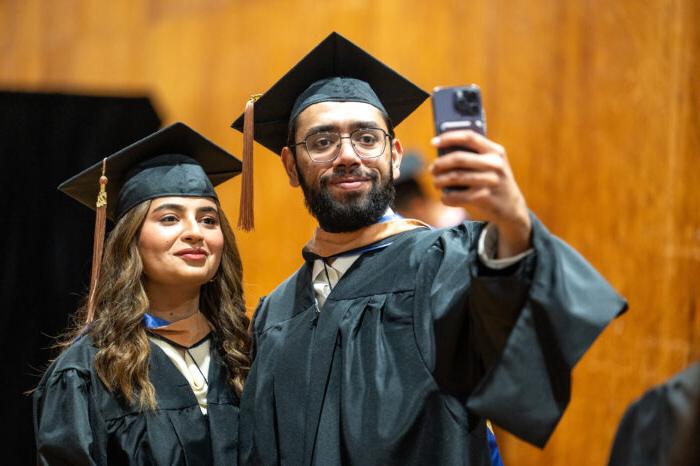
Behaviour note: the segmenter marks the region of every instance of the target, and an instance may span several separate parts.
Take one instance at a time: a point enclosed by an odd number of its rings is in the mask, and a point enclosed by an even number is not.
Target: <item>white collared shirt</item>
[[[208,406],[207,402],[208,386],[208,373],[211,359],[210,350],[210,340],[208,339],[198,345],[187,350],[184,357],[177,348],[162,339],[149,336],[149,340],[161,348],[178,370],[185,378],[189,384],[196,398],[202,413],[206,415]]]

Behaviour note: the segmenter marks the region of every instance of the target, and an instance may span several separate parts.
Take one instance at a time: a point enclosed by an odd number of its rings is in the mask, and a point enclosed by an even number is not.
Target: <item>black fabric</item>
[[[108,196],[107,217],[116,221],[130,209],[143,201],[164,196],[178,196],[217,197],[212,187],[227,180],[241,172],[241,162],[226,151],[183,123],[176,122],[135,142],[131,140],[129,145],[110,155],[106,160],[107,192]],[[95,209],[95,202],[99,188],[99,181],[102,171],[101,160],[62,183],[59,189],[91,209]]]
[[[323,101],[349,100],[370,103],[389,116],[394,125],[398,125],[428,97],[427,93],[339,34],[334,32],[322,41],[256,101],[254,115],[254,139],[278,155],[286,143],[290,116],[309,105]],[[233,128],[243,131],[243,114],[232,123]],[[359,85],[356,80],[362,81],[368,85]],[[326,80],[328,78],[354,78]]]
[[[0,352],[6,376],[2,385],[3,422],[0,428],[4,464],[31,464],[36,461],[31,417],[31,399],[22,393],[34,387],[53,352],[49,350],[55,336],[62,332],[86,289],[90,271],[94,214],[56,190],[56,186],[64,179],[119,148],[156,130],[161,122],[147,98],[130,98],[11,92],[0,92],[0,151],[3,167],[0,173],[3,244],[3,256],[0,266],[0,288],[3,299],[3,311],[0,315]]]
[[[35,426],[37,441],[38,465],[152,465],[156,466],[199,465],[237,465],[238,400],[228,382],[228,372],[217,352],[212,350],[208,376],[207,415],[203,414],[188,382],[162,350],[150,342],[149,377],[155,389],[158,409],[154,411],[140,412],[137,407],[115,396],[104,387],[94,371],[93,364],[96,350],[88,336],[80,339],[55,361],[44,376],[34,394]]]
[[[194,159],[180,154],[165,154],[148,160],[146,164],[138,164],[136,173],[129,175],[119,193],[116,211],[116,219],[120,218],[133,207],[146,200],[167,196],[208,197],[218,199],[213,186],[203,169]]]
[[[337,464],[390,465],[458,464],[486,466],[490,464],[485,425],[486,418],[535,445],[543,446],[559,420],[569,400],[571,369],[608,322],[626,308],[626,303],[577,253],[552,235],[533,217],[534,252],[513,269],[483,277],[479,272],[476,244],[483,225],[471,222],[446,230],[416,230],[401,234],[387,248],[363,254],[334,287],[320,312],[316,312],[309,262],[260,302],[254,320],[254,362],[241,401],[241,464]]]
[[[696,408],[700,402],[700,362],[697,362],[665,383],[649,390],[638,400],[629,406],[620,423],[610,455],[609,466],[671,466],[674,454],[681,453],[675,450],[681,446],[685,436],[685,430],[691,427],[691,422],[698,422],[691,417],[698,412]],[[697,449],[698,438],[690,439],[692,447]]]
[[[369,104],[377,108],[387,117],[388,113],[375,93],[367,82],[352,78],[342,77],[333,77],[320,80],[311,84],[305,91],[298,96],[292,108],[289,118],[291,120],[295,119],[300,113],[308,107],[316,103],[333,101],[342,102],[360,102]]]

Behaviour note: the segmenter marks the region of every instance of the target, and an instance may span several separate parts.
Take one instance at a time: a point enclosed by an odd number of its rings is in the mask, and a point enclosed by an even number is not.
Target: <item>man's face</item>
[[[355,102],[322,102],[309,107],[297,116],[295,141],[298,142],[319,131],[334,131],[343,136],[337,157],[332,162],[318,163],[313,162],[303,144],[296,146],[296,157],[287,147],[282,150],[282,159],[293,187],[301,186],[305,196],[306,205],[324,230],[332,232],[342,232],[353,231],[376,222],[384,213],[394,197],[393,177],[397,176],[402,152],[400,143],[395,139],[391,142],[387,136],[384,150],[377,158],[362,159],[355,153],[347,136],[353,131],[360,128],[379,128],[389,133],[383,114],[376,108],[368,104]]]

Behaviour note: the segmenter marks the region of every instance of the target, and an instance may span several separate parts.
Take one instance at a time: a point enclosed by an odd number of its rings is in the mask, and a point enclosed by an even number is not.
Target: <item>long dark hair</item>
[[[116,224],[105,243],[104,256],[95,296],[95,318],[91,324],[85,326],[86,301],[78,310],[75,316],[76,325],[67,333],[59,345],[65,349],[81,335],[89,334],[98,350],[95,360],[95,369],[100,379],[108,389],[139,405],[141,409],[154,409],[156,405],[155,390],[148,377],[149,342],[142,320],[149,307],[149,301],[142,283],[143,265],[138,249],[138,236],[151,204],[149,199],[131,209]],[[214,328],[216,346],[228,369],[231,387],[240,396],[250,366],[248,326],[242,287],[242,266],[234,234],[223,212],[219,206],[220,226],[225,240],[220,266],[212,281],[203,285],[200,291],[200,309]]]

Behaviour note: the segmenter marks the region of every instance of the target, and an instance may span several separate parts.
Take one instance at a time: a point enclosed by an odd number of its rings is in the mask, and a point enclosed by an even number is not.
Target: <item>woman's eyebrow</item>
[[[170,210],[183,211],[186,209],[181,204],[171,203],[167,203],[161,205],[154,209],[153,208],[153,212],[155,212],[163,210]]]
[[[180,212],[187,210],[183,205],[175,203],[167,203],[159,206],[152,211],[156,212],[164,210],[174,210]],[[197,212],[201,213],[202,212],[209,212],[218,213],[218,209],[213,206],[205,206],[197,208]]]

